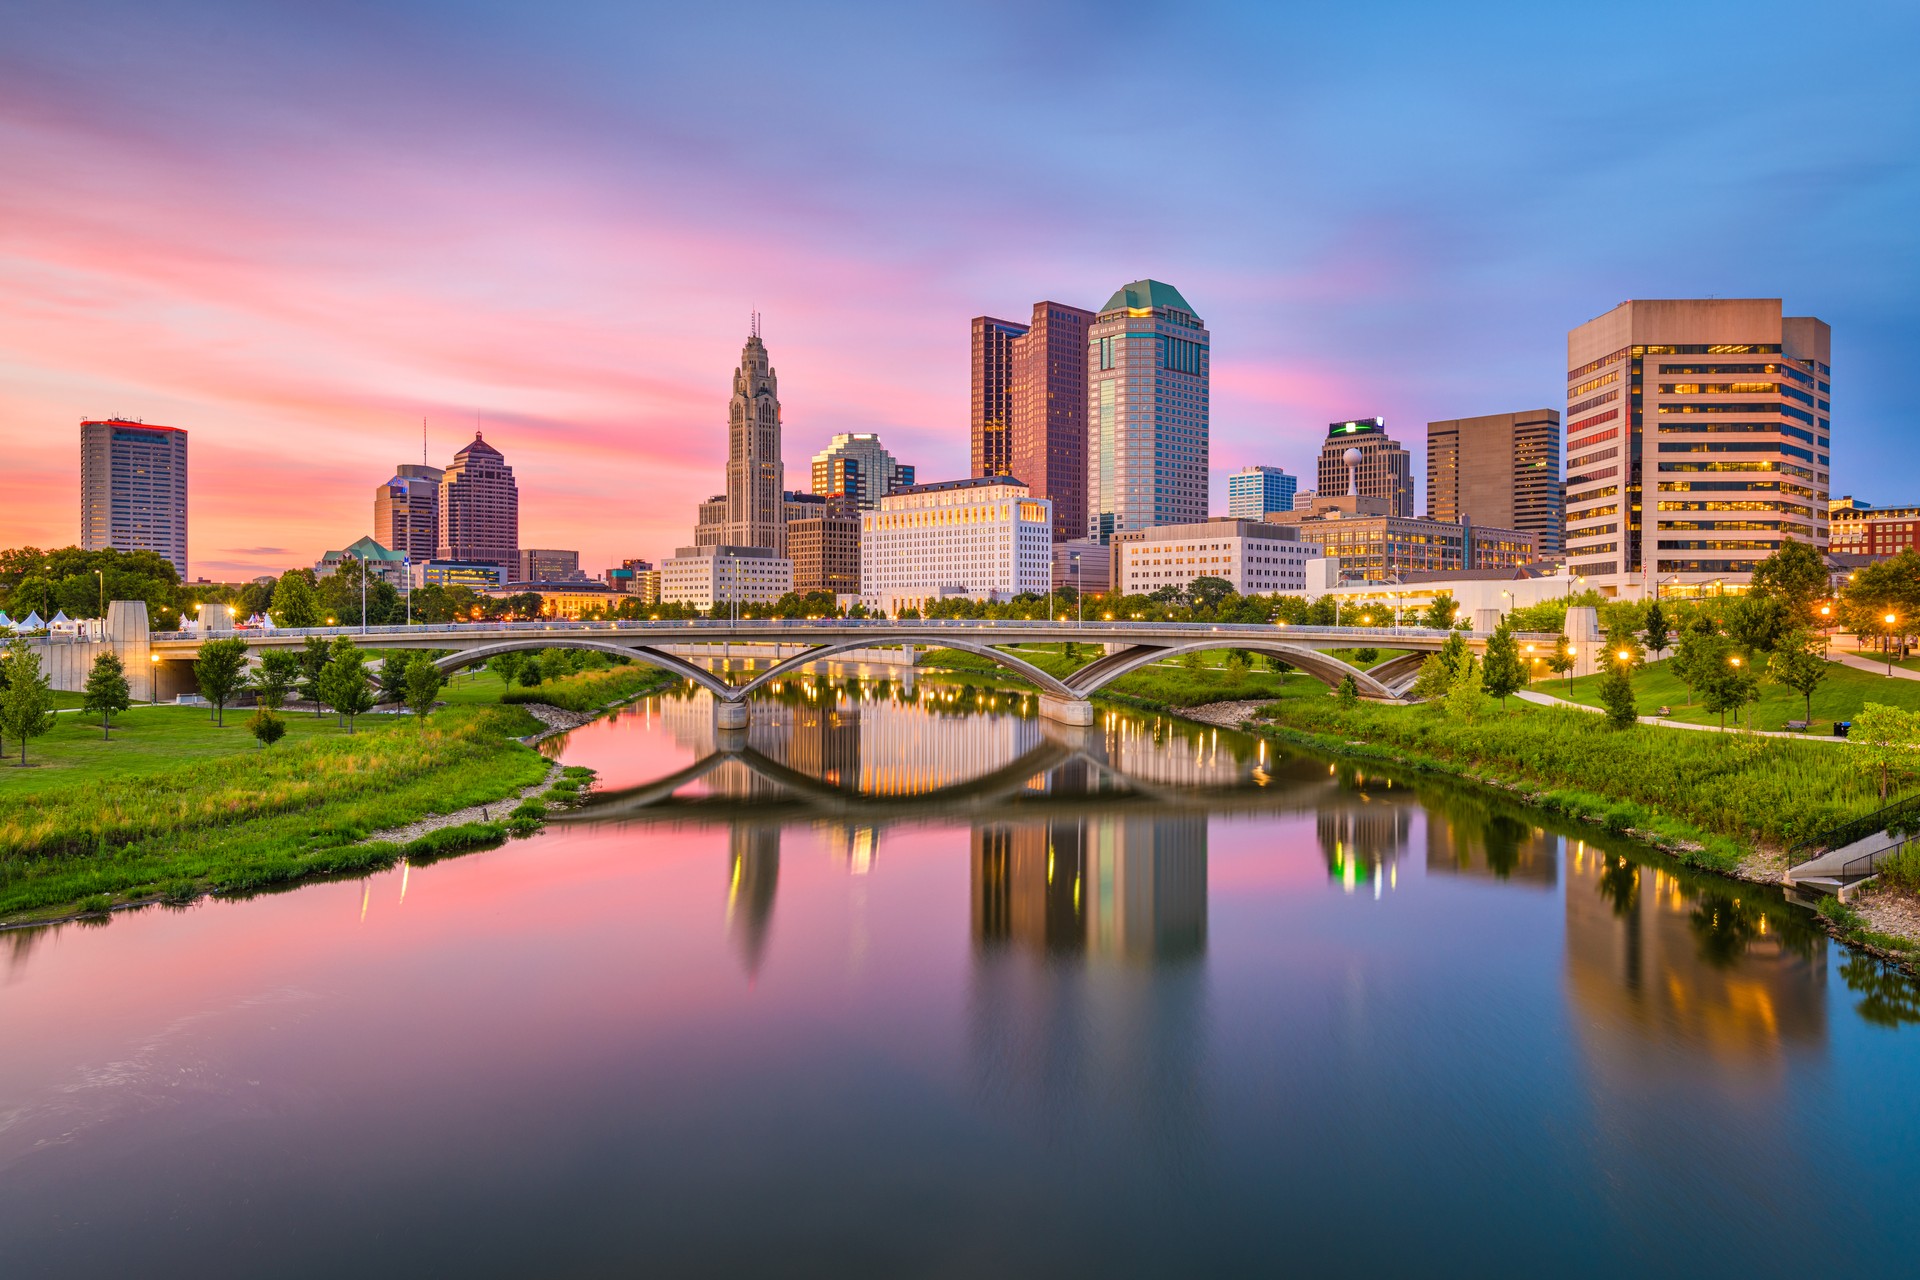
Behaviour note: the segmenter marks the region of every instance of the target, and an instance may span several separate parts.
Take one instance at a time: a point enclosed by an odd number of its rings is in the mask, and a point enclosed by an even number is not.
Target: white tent
[[[63,610],[57,610],[55,615],[51,620],[49,625],[56,626],[67,623],[71,621],[65,614]]]
[[[35,631],[44,630],[46,625],[36,611],[30,611],[28,616],[18,624],[18,629],[28,631]]]
[[[0,610],[0,632],[11,632],[15,625],[4,610]]]

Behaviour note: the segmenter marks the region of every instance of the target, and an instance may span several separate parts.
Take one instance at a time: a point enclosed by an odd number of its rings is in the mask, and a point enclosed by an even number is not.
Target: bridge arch
[[[1350,675],[1362,696],[1393,701],[1398,696],[1376,677],[1332,655],[1300,645],[1245,636],[1211,638],[1170,645],[1139,645],[1107,655],[1067,676],[1072,698],[1087,699],[1118,678],[1165,658],[1224,648],[1236,648],[1277,657],[1334,688]]]
[[[693,681],[724,701],[738,701],[745,693],[704,668],[674,655],[642,645],[625,645],[562,634],[497,642],[453,653],[436,661],[435,665],[445,674],[482,663],[505,653],[556,648],[568,648],[600,652],[654,666]]]
[[[855,639],[824,644],[782,661],[736,690],[738,698],[744,698],[770,682],[784,678],[809,664],[829,659],[837,654],[891,644],[927,644],[930,638],[923,634],[903,636],[876,634]],[[994,648],[991,644],[957,637],[939,636],[937,647],[952,648],[989,658],[1038,686],[1042,692],[1069,699],[1078,697],[1069,684],[1019,657]]]

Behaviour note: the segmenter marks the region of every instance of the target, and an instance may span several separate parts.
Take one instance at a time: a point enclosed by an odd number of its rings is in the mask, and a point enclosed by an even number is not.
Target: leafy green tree
[[[1724,730],[1728,711],[1737,712],[1757,696],[1758,679],[1752,663],[1742,654],[1723,644],[1719,651],[1720,659],[1716,664],[1703,657],[1696,678],[1705,709],[1720,716],[1720,726]]]
[[[296,655],[301,674],[301,688],[304,696],[314,704],[316,718],[320,713],[320,708],[326,703],[320,692],[320,680],[332,657],[332,650],[327,640],[321,637],[311,636],[305,638],[302,650]]]
[[[1476,663],[1469,652],[1465,658],[1464,665],[1458,670],[1446,696],[1446,706],[1449,717],[1460,720],[1476,720],[1485,708],[1486,696],[1483,686],[1483,674],[1481,664]]]
[[[423,654],[415,656],[408,665],[405,684],[405,701],[419,719],[424,731],[426,720],[445,681],[444,675],[430,658]]]
[[[373,708],[375,696],[373,682],[366,669],[364,655],[343,636],[337,638],[332,657],[319,682],[322,699],[344,720],[349,736],[353,733],[353,719]]]
[[[1445,696],[1453,686],[1463,668],[1472,662],[1471,655],[1463,636],[1457,632],[1451,632],[1438,651],[1423,663],[1412,689],[1414,696],[1421,699],[1431,699]]]
[[[249,647],[243,638],[235,637],[202,642],[194,667],[196,679],[201,692],[213,706],[217,725],[224,726],[224,707],[247,685],[246,656]]]
[[[131,696],[122,661],[113,651],[107,649],[97,657],[87,680],[83,705],[86,712],[100,715],[104,739],[110,739],[110,722],[112,715],[123,712],[131,706]]]
[[[1912,771],[1920,741],[1920,715],[1902,708],[1869,702],[1854,716],[1848,736],[1852,745],[1849,754],[1856,767],[1877,781],[1880,802],[1886,802],[1894,780],[1908,776]]]
[[[1359,699],[1359,692],[1353,675],[1349,673],[1343,677],[1336,691],[1337,700],[1343,708],[1355,706]]]
[[[247,727],[263,748],[270,747],[284,736],[287,731],[287,726],[284,720],[271,709],[263,706],[249,719]]]
[[[56,722],[52,709],[53,699],[49,681],[41,671],[39,655],[22,639],[15,639],[9,646],[4,660],[6,675],[4,692],[0,692],[0,728],[19,740],[20,767],[27,765],[27,740],[47,733]]]
[[[377,680],[380,700],[384,702],[401,702],[405,700],[410,661],[408,656],[397,652],[386,655],[378,670]]]
[[[1775,552],[1753,565],[1750,593],[1777,598],[1795,623],[1805,623],[1813,604],[1826,596],[1829,582],[1828,570],[1820,554],[1812,544],[1787,536]]]
[[[1209,575],[1202,575],[1192,580],[1187,589],[1187,593],[1195,608],[1212,612],[1235,594],[1231,582],[1226,578]]]
[[[1770,653],[1783,635],[1792,629],[1796,619],[1783,599],[1770,595],[1750,594],[1726,600],[1723,624],[1728,637],[1736,648],[1753,655]]]
[[[1623,660],[1613,653],[1609,653],[1599,690],[1599,696],[1609,724],[1618,730],[1632,727],[1637,721],[1637,701],[1633,684],[1634,663],[1630,660]]]
[[[1546,664],[1551,671],[1560,676],[1565,684],[1571,671],[1577,664],[1577,654],[1572,642],[1563,638],[1561,642],[1554,645],[1546,658]]]
[[[278,625],[291,628],[307,628],[317,626],[321,615],[311,569],[289,569],[283,574],[274,588],[268,611]]]
[[[1829,667],[1819,650],[1817,638],[1803,628],[1790,633],[1777,644],[1768,661],[1768,675],[1780,684],[1803,694],[1805,719],[1811,722],[1811,696],[1828,675]]]
[[[1664,652],[1670,639],[1668,620],[1660,603],[1657,599],[1649,603],[1643,622],[1646,648],[1657,656]]]
[[[265,651],[253,676],[253,685],[258,705],[271,711],[279,711],[291,697],[301,678],[301,656],[295,652],[282,649]]]
[[[1720,635],[1711,618],[1703,612],[1697,614],[1680,632],[1674,656],[1669,663],[1669,669],[1687,687],[1687,705],[1691,705],[1692,699],[1701,684],[1703,675],[1711,673],[1724,662],[1728,649],[1725,639]]]
[[[1439,593],[1427,608],[1423,621],[1424,627],[1441,630],[1449,629],[1453,626],[1458,608],[1457,603],[1449,593]]]
[[[1485,694],[1499,700],[1503,710],[1505,699],[1527,684],[1528,673],[1521,659],[1516,641],[1507,622],[1503,619],[1489,638],[1486,646],[1482,671],[1482,683]]]

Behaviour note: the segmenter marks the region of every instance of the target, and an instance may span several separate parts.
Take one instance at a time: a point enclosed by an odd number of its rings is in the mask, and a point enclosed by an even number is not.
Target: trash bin
[[[1833,726],[1832,732],[1833,736],[1844,738],[1849,736],[1851,725],[1851,721],[1836,721]]]

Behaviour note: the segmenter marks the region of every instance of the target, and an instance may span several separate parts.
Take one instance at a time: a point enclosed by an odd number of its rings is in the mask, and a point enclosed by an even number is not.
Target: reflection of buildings
[[[781,832],[777,826],[734,826],[730,833],[727,925],[749,974],[758,974],[769,938],[778,880]]]
[[[1129,959],[1182,959],[1204,952],[1207,914],[1207,820],[1201,816],[1097,818],[1061,822],[983,825],[974,829],[972,840],[973,929],[976,943],[987,949],[1004,943],[1041,953],[1081,953]]]
[[[1452,874],[1508,880],[1549,888],[1557,882],[1559,838],[1508,814],[1465,808],[1450,812],[1440,795],[1426,797],[1426,867],[1429,873]]]
[[[1410,808],[1392,801],[1362,799],[1361,803],[1342,808],[1323,806],[1316,813],[1316,833],[1331,877],[1351,892],[1361,885],[1369,885],[1375,897],[1381,896],[1383,888],[1397,887],[1397,861],[1410,839]]]
[[[822,823],[815,826],[822,843],[834,860],[853,875],[864,875],[872,871],[877,857],[881,829],[871,825],[850,825],[839,823]]]

